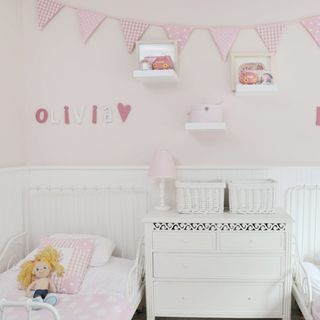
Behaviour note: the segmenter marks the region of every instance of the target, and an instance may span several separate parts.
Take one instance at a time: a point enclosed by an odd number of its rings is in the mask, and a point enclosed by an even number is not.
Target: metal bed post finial
[[[32,300],[30,299],[28,299],[25,304],[25,307],[28,313],[28,319],[31,320],[32,320],[32,308],[30,304],[32,303]]]
[[[0,320],[4,320],[4,306],[6,302],[6,299],[1,299],[0,302]]]

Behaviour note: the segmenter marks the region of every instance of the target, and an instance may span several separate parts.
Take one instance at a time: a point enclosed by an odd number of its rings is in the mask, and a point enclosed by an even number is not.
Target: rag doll
[[[18,276],[18,280],[24,290],[26,290],[26,296],[33,297],[33,301],[38,302],[44,302],[55,306],[58,301],[57,296],[53,293],[56,293],[56,287],[54,283],[50,277],[54,271],[58,276],[62,276],[64,272],[64,267],[59,263],[60,255],[56,249],[51,246],[47,246],[36,255],[34,260],[30,261],[27,261],[22,264],[20,272]],[[32,295],[31,291],[35,291]]]

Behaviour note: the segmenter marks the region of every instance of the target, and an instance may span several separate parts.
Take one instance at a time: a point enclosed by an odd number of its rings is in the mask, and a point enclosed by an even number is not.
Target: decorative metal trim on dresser
[[[215,231],[219,230],[226,231],[282,231],[286,230],[286,223],[219,223],[160,223],[153,223],[153,230],[160,231],[170,230],[183,231]]]

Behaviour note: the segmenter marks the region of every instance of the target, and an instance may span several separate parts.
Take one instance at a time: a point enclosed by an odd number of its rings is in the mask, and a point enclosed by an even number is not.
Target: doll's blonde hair
[[[25,262],[21,265],[20,272],[18,276],[18,280],[21,285],[23,289],[27,289],[29,285],[33,282],[34,278],[34,268],[37,262],[41,262],[45,264],[50,268],[50,272],[56,272],[57,276],[62,276],[64,272],[64,267],[59,263],[60,255],[58,251],[51,246],[47,246],[36,255],[34,260],[30,260]]]

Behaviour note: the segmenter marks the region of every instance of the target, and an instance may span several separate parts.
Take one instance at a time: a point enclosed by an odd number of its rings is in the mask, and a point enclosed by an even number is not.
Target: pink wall
[[[20,0],[2,0],[0,3],[0,68],[0,144],[1,148],[0,157],[0,167],[7,166],[19,165],[23,163],[22,146],[22,137],[24,113],[23,96],[24,93],[22,80],[23,76],[22,61],[23,57],[22,46],[23,42],[22,33],[22,9]]]
[[[64,9],[42,32],[37,29],[35,0],[24,0],[24,18],[26,70],[26,114],[27,164],[37,165],[85,164],[147,164],[156,148],[166,148],[172,152],[179,164],[242,165],[319,165],[320,157],[319,145],[320,137],[320,128],[315,126],[315,107],[320,104],[319,84],[320,50],[302,27],[297,24],[288,26],[280,45],[277,61],[279,92],[270,95],[246,96],[238,97],[231,93],[229,79],[229,65],[223,63],[207,31],[195,31],[181,54],[181,75],[179,84],[146,86],[132,79],[132,71],[136,66],[136,56],[127,54],[118,22],[106,21],[97,31],[87,45],[82,45],[76,16],[72,9]],[[291,19],[320,13],[320,4],[318,0],[272,0],[268,1],[236,0],[221,1],[213,0],[164,0],[160,1],[140,0],[131,1],[119,0],[77,0],[62,0],[67,3],[118,16],[140,18],[155,22],[224,25],[272,22],[285,19]],[[122,124],[116,113],[114,124],[92,126],[88,120],[82,125],[38,125],[33,117],[37,107],[50,107],[61,111],[64,105],[75,107],[98,105],[115,107],[119,101],[132,104],[133,109],[126,124]],[[186,115],[192,105],[219,100],[224,101],[228,129],[225,133],[198,135],[184,131]],[[234,51],[265,51],[263,44],[254,31],[242,31],[234,47]],[[148,30],[143,39],[167,39],[162,29],[153,27]]]

